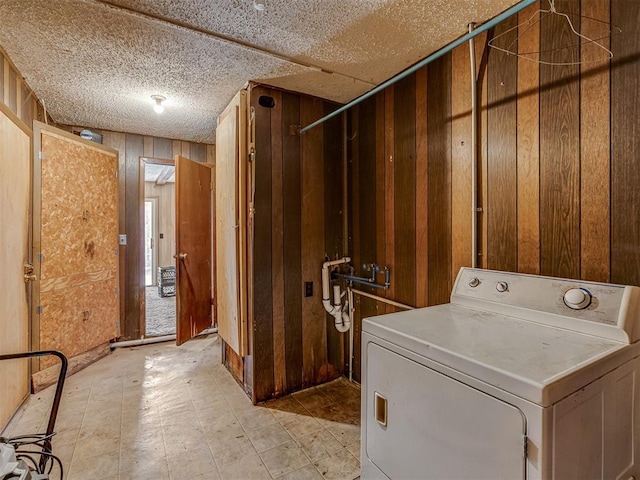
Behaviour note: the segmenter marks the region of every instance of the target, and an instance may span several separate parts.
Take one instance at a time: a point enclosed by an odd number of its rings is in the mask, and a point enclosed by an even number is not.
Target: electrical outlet
[[[312,297],[313,295],[313,282],[304,282],[305,292],[305,297]]]
[[[119,245],[127,245],[127,238],[126,234],[120,234],[119,237]]]

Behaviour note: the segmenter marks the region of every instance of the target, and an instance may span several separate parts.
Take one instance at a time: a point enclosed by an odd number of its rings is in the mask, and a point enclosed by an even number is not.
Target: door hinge
[[[45,156],[44,152],[43,151],[39,151],[38,154],[38,159],[40,160],[44,160]]]
[[[45,257],[43,253],[39,253],[38,256],[38,260],[40,263],[44,262]]]
[[[526,435],[524,436],[523,447],[523,452],[524,458],[527,458],[528,452],[528,436]]]
[[[212,191],[214,190],[214,186],[213,182],[210,182],[210,190]]]
[[[117,169],[115,172],[115,177],[118,178],[119,178],[119,172]]]
[[[37,314],[41,314],[43,309],[41,305],[38,305],[36,308],[36,312]]]

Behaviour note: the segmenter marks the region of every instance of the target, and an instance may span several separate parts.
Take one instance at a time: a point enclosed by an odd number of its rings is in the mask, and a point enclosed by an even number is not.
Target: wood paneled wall
[[[591,0],[556,0],[558,11],[598,18],[622,27],[623,33],[610,39],[615,57],[611,62],[593,45],[583,45],[579,53],[588,62],[578,66],[547,66],[484,48],[484,36],[475,42],[479,61],[478,86],[480,107],[478,115],[479,194],[479,265],[485,268],[626,284],[640,285],[640,89],[640,5],[630,2]],[[463,46],[353,109],[350,118],[350,247],[355,266],[373,262],[391,267],[391,288],[382,294],[410,305],[423,306],[447,302],[459,267],[471,265],[471,131],[469,59],[468,46]],[[565,22],[545,21],[521,36],[517,48],[522,52],[554,50],[571,36]],[[361,318],[390,310],[382,303],[356,298],[355,338],[359,340]],[[495,28],[494,36],[529,19],[539,6],[535,5]],[[593,38],[602,36],[596,23],[584,21],[583,33]],[[360,379],[360,344],[356,342],[354,377]],[[544,54],[543,60],[563,60],[567,50]]]
[[[4,51],[0,47],[0,102],[4,103],[9,109],[13,113],[28,126],[29,129],[33,129],[33,120],[45,121],[44,110],[31,89],[24,80],[20,73],[15,67]]]
[[[178,154],[195,161],[215,163],[215,146],[134,134],[90,129],[103,135],[103,144],[119,151],[119,231],[127,235],[127,246],[120,246],[120,261],[121,315],[120,324],[121,340],[138,339],[144,334],[143,321],[140,317],[140,303],[144,301],[144,269],[142,253],[138,247],[144,234],[140,227],[139,217],[140,199],[139,167],[140,157],[148,157],[164,159],[172,159]],[[66,127],[73,132],[82,131],[82,127]]]
[[[344,368],[344,336],[335,331],[332,318],[326,315],[321,302],[321,267],[326,255],[331,258],[343,255],[342,210],[342,118],[338,117],[302,135],[297,134],[298,126],[308,124],[329,112],[335,105],[318,99],[257,86],[251,90],[251,106],[255,112],[256,151],[255,166],[255,205],[253,305],[252,357],[255,401],[260,401],[336,378]],[[261,95],[273,97],[275,108],[265,108],[258,104]],[[313,282],[313,297],[304,297],[304,282]]]

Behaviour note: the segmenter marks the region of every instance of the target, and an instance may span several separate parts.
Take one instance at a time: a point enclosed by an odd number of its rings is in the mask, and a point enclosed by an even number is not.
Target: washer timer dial
[[[585,289],[581,288],[573,288],[566,291],[563,297],[564,302],[566,306],[572,309],[577,310],[581,310],[587,308],[591,304],[592,298],[590,292]]]

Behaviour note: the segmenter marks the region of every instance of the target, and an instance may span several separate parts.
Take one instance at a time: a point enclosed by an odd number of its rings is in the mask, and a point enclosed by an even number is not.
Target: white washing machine
[[[640,479],[640,288],[466,268],[459,272],[449,304],[368,318],[363,321],[362,348],[362,424],[361,461],[363,479],[581,479]]]

